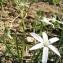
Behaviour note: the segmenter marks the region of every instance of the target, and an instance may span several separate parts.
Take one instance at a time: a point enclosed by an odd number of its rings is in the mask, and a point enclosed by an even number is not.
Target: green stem
[[[25,22],[24,24],[25,18],[24,13],[23,11],[22,15],[23,13],[22,18],[23,30],[24,31],[23,34],[23,39],[22,46],[23,44],[22,53],[22,57],[21,55],[22,59],[21,63],[23,63],[23,59],[25,50],[26,45],[25,47],[25,33],[26,35],[25,28]]]
[[[40,29],[40,35],[42,35],[43,27],[43,22],[41,20]]]
[[[32,62],[34,58],[33,57],[35,57],[36,51],[34,51],[32,58],[31,57],[30,63],[32,63]]]
[[[34,19],[33,28],[33,32],[35,32],[36,26],[36,21]]]
[[[11,47],[7,45],[5,38],[5,33],[3,37],[2,36],[3,43],[4,43],[6,47],[9,52],[10,53],[11,53],[13,57],[17,60],[15,56],[11,51]]]
[[[22,19],[23,27],[23,31],[24,29],[23,36],[23,42],[22,43],[23,47],[22,50],[23,48],[22,55],[22,61],[23,59],[23,58],[25,50],[25,27],[24,18]]]
[[[15,38],[16,44],[17,52],[19,60],[20,63],[21,63],[21,61],[19,53],[19,49],[18,45],[19,47],[17,37],[17,33],[15,31]]]

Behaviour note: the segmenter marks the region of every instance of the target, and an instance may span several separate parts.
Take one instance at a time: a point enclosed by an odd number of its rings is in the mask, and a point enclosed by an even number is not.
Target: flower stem
[[[25,50],[26,45],[25,44],[25,33],[26,35],[25,29],[25,25],[24,21],[25,21],[24,11],[23,10],[21,17],[22,15],[22,19],[23,31],[23,38],[22,47],[22,51],[21,55],[22,59],[21,63],[23,63],[23,59]]]
[[[41,20],[40,29],[40,35],[42,35],[43,27],[43,22]]]
[[[16,44],[17,52],[19,60],[20,63],[21,63],[21,59],[19,53],[19,47],[17,37],[17,32],[15,32],[15,38]]]

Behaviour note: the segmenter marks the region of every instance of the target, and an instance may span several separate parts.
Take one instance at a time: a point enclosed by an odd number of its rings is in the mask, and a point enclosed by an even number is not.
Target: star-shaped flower
[[[20,2],[19,6],[24,7],[29,7],[29,3],[25,2]]]
[[[51,20],[53,23],[57,22],[61,24],[63,24],[62,22],[56,19],[56,16],[55,16],[51,18]]]
[[[47,63],[48,56],[49,48],[54,52],[60,57],[61,57],[59,52],[56,47],[55,47],[51,44],[54,43],[59,40],[57,37],[52,38],[48,40],[48,37],[46,33],[44,31],[42,34],[42,38],[38,35],[35,33],[30,33],[31,35],[32,36],[37,40],[41,43],[39,43],[37,44],[31,48],[29,49],[31,50],[35,50],[40,48],[44,48],[43,49],[42,62],[43,63]]]
[[[45,15],[41,20],[44,24],[48,25],[49,24],[53,26],[54,29],[54,24],[49,21],[53,20],[51,18],[47,18]]]

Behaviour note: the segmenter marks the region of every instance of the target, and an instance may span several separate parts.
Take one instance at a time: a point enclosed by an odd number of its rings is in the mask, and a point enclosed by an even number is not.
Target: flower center
[[[47,41],[43,43],[45,44],[44,45],[45,47],[49,45],[49,42]]]

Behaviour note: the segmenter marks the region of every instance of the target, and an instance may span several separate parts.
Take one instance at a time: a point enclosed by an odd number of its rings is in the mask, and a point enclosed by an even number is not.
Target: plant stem
[[[10,53],[11,53],[13,57],[17,60],[15,56],[11,51],[11,47],[7,45],[5,38],[5,32],[3,38],[2,36],[3,43],[4,43],[6,47],[9,52]]]
[[[26,35],[25,29],[25,25],[24,20],[25,22],[24,10],[23,9],[22,16],[21,14],[22,18],[23,30],[23,39],[22,46],[23,44],[22,51],[22,57],[21,55],[22,59],[21,63],[23,63],[23,59],[25,50],[26,45],[25,44],[25,33]]]
[[[43,22],[41,20],[40,29],[40,35],[42,35],[43,27]]]
[[[34,19],[33,28],[33,32],[35,32],[36,26],[36,21]]]
[[[15,31],[15,38],[16,44],[17,52],[19,60],[20,63],[21,63],[21,61],[19,53],[19,47],[17,37],[17,33]]]

